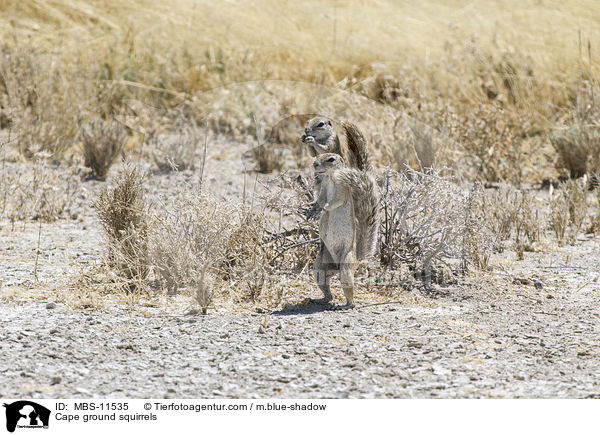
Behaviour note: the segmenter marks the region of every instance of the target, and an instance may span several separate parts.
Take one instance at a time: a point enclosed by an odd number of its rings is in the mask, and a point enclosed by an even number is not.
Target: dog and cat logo
[[[17,401],[10,404],[2,404],[6,409],[6,427],[9,432],[14,432],[16,428],[28,428],[43,428],[47,429],[49,427],[49,423],[51,411],[45,407],[34,402],[22,400],[24,401]]]

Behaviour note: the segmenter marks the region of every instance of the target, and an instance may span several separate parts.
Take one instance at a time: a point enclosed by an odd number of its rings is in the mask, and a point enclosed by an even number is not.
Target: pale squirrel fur
[[[309,213],[309,218],[323,212],[319,227],[321,244],[314,267],[315,278],[324,295],[318,302],[327,303],[331,302],[330,281],[331,277],[338,269],[346,298],[346,307],[353,307],[354,275],[358,262],[374,254],[377,242],[379,223],[378,211],[379,205],[379,192],[368,156],[367,144],[363,136],[353,124],[346,122],[342,124],[346,132],[349,154],[354,167],[346,167],[339,145],[331,124],[326,123],[327,118],[314,118],[308,122],[302,141],[312,146],[316,156],[314,163],[315,175],[317,182],[318,198]],[[338,153],[319,152],[325,149],[337,149]],[[328,134],[319,134],[320,129]],[[317,131],[315,136],[308,135]],[[314,142],[310,139],[305,139],[313,136]]]
[[[302,142],[309,145],[309,151],[312,156],[317,156],[324,153],[334,153],[342,156],[349,167],[365,170],[369,170],[368,153],[368,146],[364,137],[355,125],[348,121],[342,122],[342,126],[345,132],[346,138],[346,147],[342,148],[340,141],[334,130],[333,122],[329,119],[325,117],[314,117],[307,122],[303,134],[301,138]]]

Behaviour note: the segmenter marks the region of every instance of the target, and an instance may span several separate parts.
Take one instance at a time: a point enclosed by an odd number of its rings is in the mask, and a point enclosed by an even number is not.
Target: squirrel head
[[[339,155],[334,153],[326,153],[317,156],[314,161],[313,165],[315,174],[322,174],[331,170],[342,169],[345,165],[343,158]]]
[[[302,142],[310,144],[316,144],[320,145],[331,146],[333,140],[335,136],[335,133],[332,121],[325,117],[316,117],[309,120],[306,124],[302,138]]]

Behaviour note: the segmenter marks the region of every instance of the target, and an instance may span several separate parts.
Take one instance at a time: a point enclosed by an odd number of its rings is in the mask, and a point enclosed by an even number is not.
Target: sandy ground
[[[121,298],[96,300],[82,296],[82,290],[72,287],[73,276],[99,262],[103,249],[101,229],[90,205],[103,182],[83,182],[82,209],[77,219],[41,225],[37,278],[34,273],[38,232],[38,223],[0,223],[0,395],[7,397],[62,397],[309,398],[554,397],[585,398],[600,397],[600,310],[598,306],[600,263],[598,240],[582,236],[571,246],[528,252],[520,262],[512,250],[492,257],[493,271],[469,275],[456,284],[430,294],[417,290],[399,291],[395,297],[374,297],[361,288],[357,295],[357,308],[351,311],[329,311],[312,304],[281,305],[273,310],[236,306],[220,300],[206,316],[185,314],[190,304],[184,296],[162,297],[152,303],[126,304]],[[241,196],[243,144],[232,144],[228,155],[223,157],[223,146],[210,148],[206,179],[213,190],[232,196]],[[154,174],[148,179],[154,190],[168,195],[180,183],[194,183],[196,171],[174,174]],[[314,286],[302,289],[295,302],[319,294]],[[223,185],[223,173],[229,181]]]

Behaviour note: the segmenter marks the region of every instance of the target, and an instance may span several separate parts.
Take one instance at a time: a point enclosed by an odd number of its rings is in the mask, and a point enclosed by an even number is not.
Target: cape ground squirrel
[[[359,261],[373,255],[376,247],[379,223],[378,215],[379,197],[377,185],[369,163],[366,142],[356,127],[346,121],[344,125],[355,168],[346,168],[342,155],[334,153],[318,153],[322,147],[318,145],[314,148],[317,155],[314,162],[315,176],[318,186],[318,198],[309,213],[309,218],[322,212],[319,227],[321,245],[314,266],[314,274],[318,285],[324,294],[323,298],[315,301],[321,303],[329,303],[332,299],[330,288],[330,279],[336,271],[340,271],[340,279],[346,298],[346,308],[354,307],[353,295],[354,291],[354,273]],[[334,133],[330,133],[326,141],[335,147]],[[329,130],[325,125],[318,127],[322,121],[318,121],[315,128]],[[312,141],[305,141],[306,133],[302,141],[312,144]]]
[[[302,142],[309,145],[309,151],[312,156],[317,156],[324,153],[334,153],[343,157],[344,161],[348,163],[348,166],[364,170],[368,170],[368,147],[365,139],[356,126],[347,121],[342,122],[342,126],[345,130],[347,142],[347,149],[342,149],[339,138],[336,134],[331,120],[324,117],[316,117],[309,120],[305,126],[304,133],[301,138]]]

